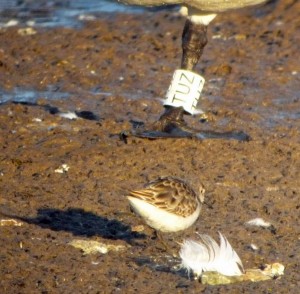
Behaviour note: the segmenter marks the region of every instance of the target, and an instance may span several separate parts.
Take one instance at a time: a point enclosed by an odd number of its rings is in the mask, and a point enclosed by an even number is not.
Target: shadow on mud
[[[95,236],[99,236],[107,239],[122,240],[129,242],[135,239],[141,239],[145,238],[145,235],[137,232],[133,232],[130,227],[117,220],[112,219],[112,220],[95,214],[91,212],[87,212],[82,209],[76,208],[72,208],[65,210],[61,210],[52,208],[46,209],[38,209],[36,217],[32,218],[18,217],[12,216],[28,223],[37,225],[43,228],[47,228],[56,231],[63,231],[70,232],[76,236],[84,236],[88,237]]]
[[[206,130],[200,130],[194,129],[186,125],[183,126],[179,124],[171,122],[165,130],[149,130],[145,129],[145,125],[143,122],[135,121],[131,120],[130,122],[132,125],[132,129],[128,131],[123,131],[118,134],[120,140],[127,144],[127,137],[134,136],[134,137],[150,139],[166,139],[170,138],[177,139],[196,139],[200,140],[209,139],[216,139],[231,140],[244,141],[246,142],[251,140],[251,137],[247,134],[241,131],[218,132]],[[152,127],[156,125],[153,123]],[[112,136],[116,136],[114,133]]]

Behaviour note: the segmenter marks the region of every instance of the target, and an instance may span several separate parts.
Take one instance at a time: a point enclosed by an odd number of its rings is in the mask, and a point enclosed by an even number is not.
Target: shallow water
[[[26,24],[31,26],[35,25],[46,27],[64,26],[65,27],[76,27],[80,25],[83,20],[88,20],[95,19],[99,13],[141,13],[145,11],[143,8],[124,5],[116,1],[106,0],[91,0],[83,1],[85,0],[63,1],[39,1],[35,0],[31,1],[3,0],[0,0],[0,17],[1,15],[0,27],[11,26],[17,24]]]
[[[0,89],[0,105],[8,102],[23,103],[27,103],[29,104],[36,103],[38,99],[57,100],[63,99],[67,99],[70,95],[70,94],[62,92],[52,91],[54,90],[49,89],[49,91],[40,91],[16,88],[9,92]]]

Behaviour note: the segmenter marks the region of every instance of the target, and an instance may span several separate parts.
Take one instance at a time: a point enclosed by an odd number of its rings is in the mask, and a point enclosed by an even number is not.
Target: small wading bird
[[[194,70],[202,54],[204,48],[207,43],[207,25],[214,19],[218,13],[260,4],[268,0],[117,0],[126,4],[146,6],[158,6],[176,4],[183,5],[188,9],[188,13],[182,36],[182,49],[183,51],[180,71],[176,69],[164,103],[165,108],[165,112],[161,115],[160,119],[151,126],[150,130],[141,132],[134,132],[131,134],[143,137],[194,137],[203,138],[207,137],[216,138],[231,138],[243,140],[247,140],[248,136],[242,133],[226,133],[220,134],[212,132],[200,132],[189,127],[184,120],[184,114],[194,114],[204,82],[204,78],[194,72]]]
[[[163,242],[162,236],[158,232],[171,233],[181,231],[191,227],[199,217],[204,197],[205,190],[201,184],[199,184],[199,190],[196,194],[193,189],[186,183],[183,180],[172,177],[162,177],[152,182],[151,182],[143,189],[131,191],[127,197],[134,212],[143,218],[146,223],[151,227],[156,230],[157,235],[162,242]]]

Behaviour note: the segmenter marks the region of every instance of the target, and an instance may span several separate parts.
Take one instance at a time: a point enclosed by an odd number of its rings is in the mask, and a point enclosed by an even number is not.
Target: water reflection
[[[60,0],[52,1],[47,0],[43,1],[37,0],[30,1],[8,0],[0,0],[0,28],[19,24],[31,26],[36,25],[46,27],[62,26],[67,27],[73,27],[80,26],[82,20],[87,20],[95,18],[97,13],[114,13],[118,12],[127,13],[140,13],[145,11],[145,9],[138,7],[127,6],[111,0],[86,0],[58,1]]]
[[[58,100],[67,99],[70,95],[71,94],[65,92],[55,91],[52,89],[50,87],[48,91],[40,91],[24,89],[18,88],[14,88],[11,92],[0,90],[0,105],[8,102],[29,103],[36,103],[38,99],[43,98],[49,100]]]

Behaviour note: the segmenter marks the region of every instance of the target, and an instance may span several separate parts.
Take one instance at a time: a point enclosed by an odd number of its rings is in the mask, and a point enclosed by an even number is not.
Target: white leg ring
[[[204,85],[205,79],[201,76],[191,71],[185,70],[180,69],[175,71],[169,88],[166,95],[166,99],[164,105],[176,107],[183,107],[185,111],[193,115],[195,113],[197,104],[200,98],[200,95]]]

